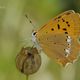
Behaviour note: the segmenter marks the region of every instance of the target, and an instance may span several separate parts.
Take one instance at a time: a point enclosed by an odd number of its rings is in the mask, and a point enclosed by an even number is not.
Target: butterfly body
[[[46,24],[38,30],[37,31],[32,33],[34,37],[33,39],[36,39],[33,42],[38,44],[38,47],[42,47],[41,48],[50,58],[54,59],[58,62],[65,66],[67,63],[71,62],[71,63],[76,59],[77,59],[79,52],[80,48],[79,45],[80,45],[77,40],[80,34],[80,17],[79,13],[76,13],[72,10],[70,10],[62,13],[58,16],[51,20]]]

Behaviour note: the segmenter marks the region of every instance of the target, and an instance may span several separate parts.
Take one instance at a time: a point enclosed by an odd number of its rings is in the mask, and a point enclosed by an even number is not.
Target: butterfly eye
[[[30,47],[25,47],[27,48],[22,48],[22,49],[18,55],[17,54],[16,61],[16,66],[17,68],[20,72],[26,74],[24,75],[29,75],[34,73],[37,72],[40,67],[41,63],[41,57],[38,52],[36,48]]]
[[[36,33],[38,32],[34,31],[32,33],[32,40],[35,44],[36,40]]]
[[[35,31],[31,34],[35,36],[37,32]]]

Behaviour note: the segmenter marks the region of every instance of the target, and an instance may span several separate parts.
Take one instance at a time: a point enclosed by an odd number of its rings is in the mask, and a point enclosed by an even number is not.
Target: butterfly
[[[25,47],[24,49],[24,46],[16,57],[16,66],[18,70],[26,75],[30,75],[33,74],[39,70],[41,63],[41,57],[38,52],[38,50],[34,47]]]
[[[75,12],[74,10],[70,10],[66,11],[60,14],[52,19],[46,24],[37,30],[32,32],[32,40],[35,45],[36,45],[37,49],[43,50],[44,53],[51,58],[57,62],[63,65],[64,66],[68,63],[73,63],[79,56],[80,45],[78,40],[80,33],[80,14]]]

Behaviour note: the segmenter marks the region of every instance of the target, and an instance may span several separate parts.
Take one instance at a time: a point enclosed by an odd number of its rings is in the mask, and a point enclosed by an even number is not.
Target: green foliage
[[[26,80],[26,76],[25,75],[20,73],[16,68],[15,62],[15,58],[19,51],[20,51],[21,47],[25,45],[28,46],[32,45],[31,38],[31,33],[33,29],[33,27],[25,17],[25,14],[28,14],[30,19],[32,20],[36,28],[44,24],[52,18],[61,12],[64,11],[71,9],[75,10],[76,11],[80,12],[79,10],[80,6],[80,0],[0,0],[0,80]],[[70,80],[80,80],[80,75],[79,77],[80,71],[79,67],[80,65],[80,61],[79,61],[70,67],[69,67],[67,71],[64,70],[58,65],[54,62],[52,62],[52,61],[45,58],[46,57],[45,53],[43,56],[42,63],[40,70],[36,73],[30,76],[29,77],[30,80],[67,80],[67,77]]]

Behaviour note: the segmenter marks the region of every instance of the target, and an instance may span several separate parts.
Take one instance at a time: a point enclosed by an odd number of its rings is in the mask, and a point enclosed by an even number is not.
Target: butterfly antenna
[[[25,15],[27,19],[28,19],[30,23],[33,27],[34,28],[36,27],[34,25],[28,16],[27,14]]]

